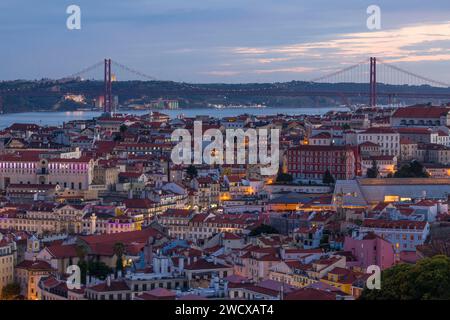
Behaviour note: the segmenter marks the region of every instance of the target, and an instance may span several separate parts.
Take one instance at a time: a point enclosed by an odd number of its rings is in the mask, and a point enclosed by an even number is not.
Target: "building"
[[[371,179],[369,178],[361,178],[353,180],[340,180],[336,181],[334,193],[334,199],[338,199],[340,194],[343,194],[343,206],[366,206],[369,204],[375,204],[386,201],[390,202],[404,200],[419,199],[424,197],[438,199],[447,199],[448,194],[450,194],[450,178],[388,178],[390,179],[382,178]]]
[[[83,285],[80,289],[69,289],[67,286],[67,282],[56,277],[52,275],[48,277],[42,277],[38,284],[39,296],[39,300],[52,300],[50,301],[59,300],[87,300],[84,298],[85,288]]]
[[[361,233],[371,232],[377,235],[393,244],[396,251],[415,251],[417,245],[423,245],[430,232],[430,226],[428,222],[422,221],[400,220],[369,219],[368,219],[365,219],[360,229]]]
[[[85,157],[71,159],[59,158],[43,158],[38,152],[28,151],[12,154],[7,154],[0,156],[0,188],[4,189],[11,184],[35,184],[58,185],[62,188],[81,190],[86,190],[92,181],[93,173],[93,159]]]
[[[349,251],[356,260],[351,261],[347,261],[347,267],[357,267],[364,271],[371,265],[377,265],[383,270],[393,266],[395,262],[395,250],[393,244],[379,236],[373,233],[361,234],[354,238],[346,236],[344,242],[344,251]]]
[[[17,248],[15,242],[6,238],[0,232],[0,293],[5,286],[14,282],[14,267],[17,261],[16,252]]]
[[[157,217],[159,223],[165,227],[166,227],[168,232],[169,236],[179,239],[184,239],[188,236],[189,228],[189,221],[193,218],[194,214],[193,210],[181,209],[169,209],[164,213]]]
[[[362,162],[362,175],[365,176],[367,175],[367,170],[372,168],[375,163],[376,168],[377,166],[379,177],[385,177],[389,175],[393,175],[397,166],[397,157],[390,155],[381,155],[377,156],[372,156],[362,159],[361,164]]]
[[[357,133],[357,141],[358,145],[362,144],[366,142],[370,142],[379,145],[380,155],[386,155],[399,156],[400,152],[400,134],[396,131],[390,128],[381,128],[373,127],[364,131]]]
[[[426,127],[441,126],[450,126],[450,108],[446,106],[417,105],[416,105],[403,108],[399,108],[392,114],[391,119],[391,127],[410,126],[422,126]]]
[[[216,258],[206,259],[202,258],[185,266],[184,269],[190,287],[196,288],[199,287],[207,287],[212,279],[217,276],[221,279],[233,274],[233,266],[218,262]]]
[[[50,265],[50,264],[44,261],[34,260],[25,260],[16,265],[15,272],[15,276],[17,281],[20,285],[21,289],[21,293],[26,299],[31,300],[38,300],[39,297],[38,284],[41,278],[46,277],[55,273],[55,271]]]
[[[287,151],[288,173],[292,175],[294,179],[317,180],[322,180],[327,169],[335,179],[351,179],[360,174],[360,160],[358,149],[346,146],[320,146],[302,145],[302,146],[291,148]]]

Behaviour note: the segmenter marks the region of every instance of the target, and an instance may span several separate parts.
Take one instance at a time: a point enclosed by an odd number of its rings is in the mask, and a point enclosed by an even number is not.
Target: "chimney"
[[[111,286],[111,277],[112,276],[108,275],[106,280],[106,284],[108,288]]]
[[[161,259],[161,270],[162,268],[161,272],[165,274],[166,272],[167,274],[169,270],[168,269],[169,265],[168,264],[168,259],[164,257],[165,258]]]
[[[154,257],[153,260],[153,272],[158,274],[159,272],[160,274],[160,259],[158,257]]]
[[[178,261],[178,264],[179,272],[183,272],[184,270],[184,258],[182,257],[180,257]]]

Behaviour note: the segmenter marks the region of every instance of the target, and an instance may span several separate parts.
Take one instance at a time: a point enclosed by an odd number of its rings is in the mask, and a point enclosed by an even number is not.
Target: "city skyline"
[[[418,1],[398,1],[394,4],[387,1],[352,1],[336,4],[331,1],[322,1],[316,4],[296,1],[268,1],[223,1],[187,3],[180,1],[135,1],[126,4],[119,1],[99,2],[78,1],[74,3],[67,1],[44,1],[38,8],[27,6],[28,1],[4,1],[0,6],[0,39],[7,49],[0,52],[3,63],[1,80],[52,78],[64,77],[105,57],[111,57],[158,79],[193,82],[271,82],[297,80],[308,80],[344,67],[371,56],[381,57],[386,61],[440,81],[450,82],[450,76],[440,71],[450,66],[450,22],[445,15],[450,5],[444,1],[437,1],[432,4]],[[81,30],[67,30],[66,25],[66,7],[76,3],[81,9]],[[381,9],[381,30],[369,30],[366,25],[368,5],[377,4]],[[118,80],[127,80],[126,75]]]

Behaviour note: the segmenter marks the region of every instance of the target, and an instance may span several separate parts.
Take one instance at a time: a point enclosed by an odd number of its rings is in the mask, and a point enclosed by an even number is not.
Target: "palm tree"
[[[85,258],[87,253],[87,248],[83,245],[79,244],[78,246],[77,244],[75,251],[76,249],[76,254],[79,259],[79,261],[84,261]]]
[[[123,256],[125,252],[125,246],[123,243],[119,242],[118,242],[114,244],[114,248],[113,251],[117,258],[116,263],[116,274],[118,270],[122,271],[123,269]]]
[[[81,273],[81,283],[86,284],[87,273],[88,269],[88,265],[86,261],[85,262],[85,258],[87,254],[87,249],[85,245],[79,244],[76,247],[76,254],[78,258],[78,265],[80,269]]]

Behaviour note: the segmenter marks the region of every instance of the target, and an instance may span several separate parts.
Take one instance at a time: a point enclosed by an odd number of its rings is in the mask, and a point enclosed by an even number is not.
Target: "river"
[[[167,114],[172,118],[182,114],[188,117],[199,115],[208,115],[221,118],[221,117],[234,116],[242,114],[265,115],[281,114],[292,115],[298,115],[302,114],[311,115],[320,115],[332,110],[347,110],[346,108],[338,107],[328,107],[322,108],[317,107],[313,108],[246,108],[210,109],[201,108],[193,109],[159,110],[158,111]],[[14,123],[32,123],[44,126],[59,126],[66,122],[73,120],[85,120],[100,116],[102,112],[92,111],[75,111],[71,112],[36,112],[22,113],[0,114],[0,129],[4,129]],[[126,113],[140,115],[147,114],[149,110],[130,110],[128,111],[120,111],[120,113]]]

